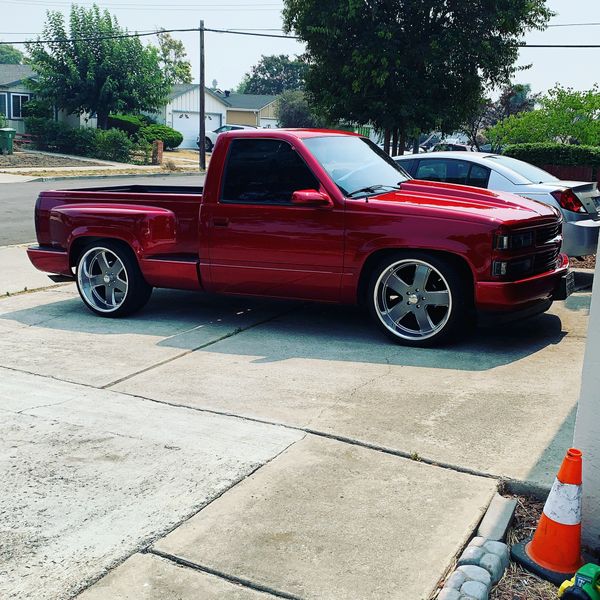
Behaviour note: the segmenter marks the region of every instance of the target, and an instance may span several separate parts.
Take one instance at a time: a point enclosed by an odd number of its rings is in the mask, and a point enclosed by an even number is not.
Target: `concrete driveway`
[[[426,599],[468,537],[502,478],[525,486],[548,487],[571,440],[585,341],[590,295],[583,290],[534,320],[484,331],[445,349],[417,350],[396,346],[383,339],[356,308],[210,296],[158,289],[144,312],[126,320],[101,320],[84,309],[72,284],[54,288],[0,300],[0,410],[9,493],[0,495],[0,514],[9,515],[2,528],[9,542],[0,564],[0,595],[28,598],[39,577],[45,577],[44,598],[70,598],[110,570],[110,574],[83,593],[81,598],[358,598]]]

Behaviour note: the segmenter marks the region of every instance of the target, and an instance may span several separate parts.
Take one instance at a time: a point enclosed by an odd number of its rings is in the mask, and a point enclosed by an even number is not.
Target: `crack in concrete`
[[[156,550],[151,549],[146,552],[177,564],[180,566],[185,567],[212,575],[241,586],[270,595],[274,597],[289,600],[304,600],[303,598],[289,593],[280,591],[270,587],[245,578],[238,577],[188,560],[183,558]]]
[[[107,389],[164,365],[172,362],[200,350],[261,325],[265,324],[291,313],[299,307],[294,307],[257,322],[244,327],[239,327],[217,338],[171,357],[153,364],[140,370],[125,376],[102,386],[97,389]],[[198,327],[187,330],[192,331]],[[169,337],[164,339],[170,339]]]

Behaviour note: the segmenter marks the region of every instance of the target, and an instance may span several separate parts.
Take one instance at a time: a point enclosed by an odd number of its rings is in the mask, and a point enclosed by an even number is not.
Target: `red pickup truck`
[[[35,219],[38,244],[27,250],[32,263],[42,271],[75,279],[84,304],[97,315],[108,317],[126,316],[146,304],[154,287],[367,305],[376,325],[398,342],[418,346],[432,345],[463,333],[475,317],[531,315],[546,310],[554,299],[565,299],[573,285],[567,257],[561,253],[561,222],[559,214],[549,206],[512,195],[456,185],[414,180],[368,139],[344,132],[317,130],[249,130],[220,134],[203,187],[125,186],[42,192],[36,204]]]

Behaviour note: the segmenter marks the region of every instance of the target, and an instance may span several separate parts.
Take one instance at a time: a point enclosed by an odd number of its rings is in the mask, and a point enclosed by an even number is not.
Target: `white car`
[[[549,173],[528,163],[506,156],[488,153],[452,151],[454,152],[433,152],[410,156],[398,156],[393,159],[416,179],[444,182],[467,185],[512,193],[548,204],[561,211],[563,218],[563,250],[568,256],[579,257],[596,253],[600,226],[600,193],[596,182],[561,181]]]
[[[218,135],[223,132],[234,130],[257,129],[257,127],[244,125],[227,124],[220,127],[213,131],[206,133],[205,144],[205,148],[207,152],[211,152],[214,147]],[[199,148],[199,136],[196,142]]]

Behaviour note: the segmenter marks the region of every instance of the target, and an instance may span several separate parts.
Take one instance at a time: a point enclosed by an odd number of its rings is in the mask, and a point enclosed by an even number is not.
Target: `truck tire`
[[[367,302],[371,316],[379,328],[389,337],[399,344],[418,347],[429,347],[449,342],[460,334],[465,334],[470,331],[472,306],[471,289],[454,263],[430,253],[417,251],[399,251],[383,259],[372,272],[369,284]]]
[[[213,144],[211,140],[207,137],[205,139],[205,148],[206,152],[212,152],[213,148]]]
[[[148,302],[153,288],[145,281],[133,252],[127,244],[114,240],[100,240],[84,247],[77,261],[76,280],[79,293],[85,305],[95,314],[104,317],[113,318],[126,316],[142,308]]]

